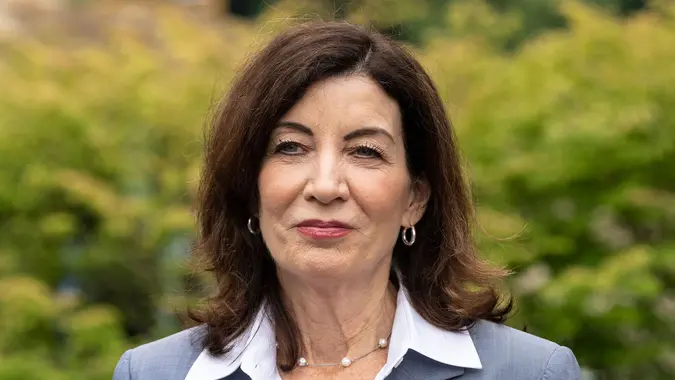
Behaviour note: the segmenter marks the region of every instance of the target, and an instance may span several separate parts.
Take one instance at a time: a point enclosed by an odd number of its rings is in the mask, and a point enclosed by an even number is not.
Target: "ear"
[[[405,227],[409,227],[417,224],[424,214],[431,194],[430,191],[430,186],[427,179],[425,177],[421,177],[412,181],[407,206],[400,224]]]

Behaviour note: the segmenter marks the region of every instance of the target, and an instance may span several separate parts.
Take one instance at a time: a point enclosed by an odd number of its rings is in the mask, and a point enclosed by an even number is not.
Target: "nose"
[[[304,190],[304,198],[309,201],[315,200],[323,204],[329,204],[337,200],[345,201],[349,199],[349,189],[345,179],[345,169],[337,156],[329,152],[324,152],[323,154],[317,155],[310,175]]]

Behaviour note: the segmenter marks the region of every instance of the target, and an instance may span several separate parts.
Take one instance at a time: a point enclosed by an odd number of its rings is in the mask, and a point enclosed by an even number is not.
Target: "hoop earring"
[[[411,246],[415,243],[416,237],[416,231],[414,225],[412,226],[403,228],[402,232],[401,233],[401,239],[403,243],[407,246]],[[408,231],[410,231],[410,238],[408,238]]]
[[[256,231],[253,227],[253,218],[251,217],[250,216],[247,222],[247,226],[248,230],[251,234],[255,235],[260,231]]]

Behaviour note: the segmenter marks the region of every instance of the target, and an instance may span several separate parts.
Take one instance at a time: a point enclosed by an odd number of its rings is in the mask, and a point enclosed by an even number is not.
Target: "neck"
[[[392,328],[396,304],[396,290],[389,280],[389,269],[356,278],[329,281],[318,279],[306,279],[282,273],[279,276],[286,302],[299,328],[303,345],[303,356],[311,363],[331,363],[338,362],[344,357],[357,357],[375,349],[380,338],[388,338]]]

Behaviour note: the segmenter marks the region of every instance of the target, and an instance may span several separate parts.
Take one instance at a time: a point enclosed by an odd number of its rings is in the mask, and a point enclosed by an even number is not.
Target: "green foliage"
[[[252,31],[231,24],[225,33],[232,41],[228,44],[212,27],[193,21],[176,9],[157,8],[144,17],[156,27],[150,32],[113,24],[100,24],[99,37],[79,42],[58,30],[37,39],[25,37],[1,45],[0,80],[0,168],[0,265],[2,332],[0,343],[0,379],[21,378],[108,379],[123,349],[137,342],[126,342],[128,334],[140,341],[171,332],[179,326],[171,316],[180,304],[164,296],[181,292],[186,270],[178,259],[186,255],[193,228],[191,205],[199,165],[201,129],[213,98],[223,91],[214,85],[220,80],[225,84],[234,71],[234,65],[250,47]],[[64,296],[69,302],[67,307],[60,305]]]
[[[400,40],[415,44],[421,44],[429,34],[447,34],[452,31],[447,28],[448,20],[440,10],[457,6],[462,7],[473,2],[462,0],[319,0],[311,1],[299,0],[295,1],[281,0],[247,0],[248,7],[259,10],[284,8],[288,10],[289,5],[303,15],[309,12],[327,18],[346,19],[353,22],[370,25],[385,33],[389,34]],[[501,30],[508,33],[501,35],[497,46],[510,50],[527,40],[547,30],[565,27],[567,20],[559,10],[560,0],[486,0],[476,2],[483,8],[489,8],[492,18],[520,19],[517,29]],[[648,0],[582,0],[587,4],[600,7],[617,15],[628,16],[647,7]],[[486,20],[480,20],[470,17],[465,17],[465,11],[458,10],[457,14],[463,20],[457,20],[460,27],[470,21],[474,21],[484,26]],[[249,17],[254,15],[248,11]],[[451,29],[457,28],[451,24]]]
[[[669,379],[675,375],[675,115],[675,9],[666,5],[621,22],[592,8],[566,2],[562,10],[570,29],[545,33],[506,55],[497,47],[517,35],[524,21],[518,14],[499,15],[482,2],[459,2],[437,15],[446,33],[431,34],[416,52],[434,78],[450,110],[465,153],[477,203],[480,223],[476,233],[483,253],[516,271],[511,284],[518,298],[519,313],[510,323],[572,347],[583,365],[611,379]],[[251,25],[228,20],[224,28],[165,7],[132,16],[141,29],[122,17],[98,25],[95,33],[77,38],[55,31],[37,38],[17,38],[0,46],[0,232],[0,379],[108,379],[123,349],[179,329],[172,312],[183,304],[187,270],[182,264],[193,232],[191,209],[199,165],[202,127],[211,106],[245,55],[306,8],[298,2],[281,2]],[[349,16],[368,23],[371,17],[365,7]],[[422,17],[401,8],[396,17]]]
[[[570,23],[570,31],[547,34],[527,44],[508,57],[465,41],[433,40],[423,54],[447,100],[456,109],[455,122],[468,159],[483,228],[491,235],[511,240],[482,238],[483,252],[519,271],[513,281],[520,300],[520,314],[514,323],[527,324],[529,330],[572,346],[586,367],[604,369],[610,378],[670,378],[673,374],[673,303],[675,243],[675,115],[671,106],[675,100],[675,24],[667,12],[641,15],[623,23],[579,5],[569,5],[562,9]]]

